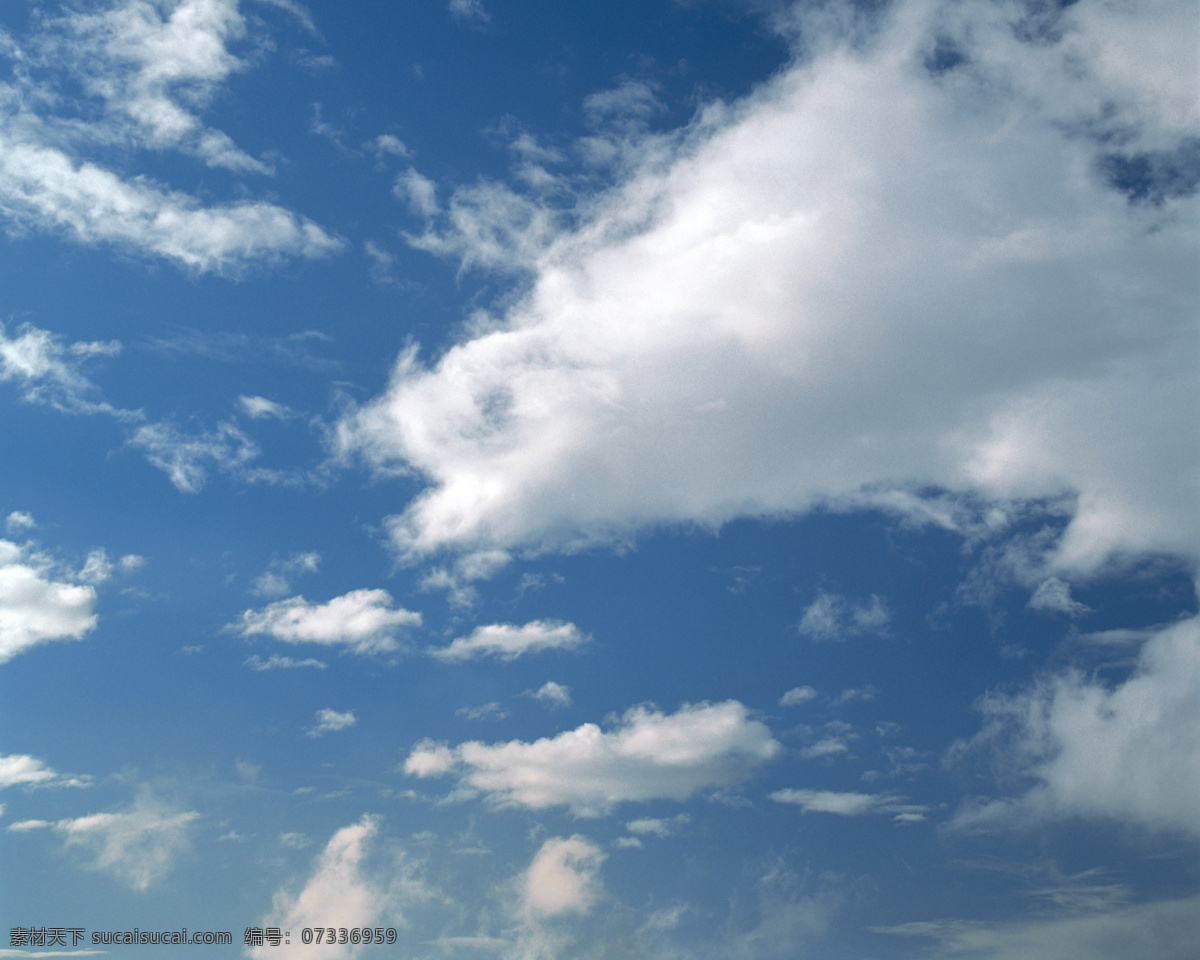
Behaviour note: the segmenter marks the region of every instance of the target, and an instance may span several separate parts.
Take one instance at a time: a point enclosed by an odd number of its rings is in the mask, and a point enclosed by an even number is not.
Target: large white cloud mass
[[[606,814],[616,803],[664,798],[683,800],[702,789],[724,786],[743,780],[782,750],[764,723],[750,718],[746,707],[735,700],[716,704],[685,705],[669,716],[647,706],[628,709],[619,725],[607,733],[593,723],[533,742],[513,741],[488,745],[474,740],[453,748],[428,742],[417,744],[405,763],[405,772],[422,777],[456,774],[465,788],[487,794],[494,803],[539,808],[566,805],[579,817]]]
[[[383,472],[417,470],[430,485],[389,523],[399,551],[413,560],[444,549],[557,548],[627,537],[646,524],[724,520],[880,499],[880,491],[940,489],[1005,502],[1039,497],[1058,501],[1071,520],[1049,559],[1059,573],[1085,574],[1114,558],[1156,550],[1195,556],[1200,539],[1196,351],[1196,198],[1186,170],[1196,143],[1196,16],[1191,2],[1075,4],[1039,28],[1021,3],[914,1],[893,6],[877,29],[864,30],[836,5],[781,17],[800,50],[793,64],[740,102],[709,105],[683,132],[623,143],[629,173],[617,187],[580,201],[572,227],[530,198],[493,183],[463,188],[414,243],[481,265],[527,270],[527,285],[510,307],[427,366],[413,347],[400,357],[387,391],[340,423],[339,447]]]

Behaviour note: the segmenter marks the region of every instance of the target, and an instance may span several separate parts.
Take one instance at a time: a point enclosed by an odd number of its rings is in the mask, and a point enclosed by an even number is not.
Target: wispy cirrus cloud
[[[66,850],[79,849],[88,854],[90,867],[113,874],[136,890],[144,890],[170,870],[176,858],[190,847],[190,831],[201,815],[195,811],[183,811],[160,800],[144,789],[129,808],[118,812],[105,812],[55,821],[25,821],[10,825],[9,830],[26,831],[48,829],[60,837]]]
[[[171,150],[237,174],[271,174],[272,167],[241,150],[226,133],[204,124],[199,115],[230,75],[248,66],[232,49],[247,33],[238,0],[183,0],[177,4],[148,0],[120,0],[114,3],[35,18],[33,32],[21,41],[11,38],[1,53],[15,65],[9,82],[0,85],[0,99],[8,105],[0,122],[0,213],[18,225],[67,235],[82,243],[107,243],[135,252],[162,257],[199,272],[236,272],[254,262],[268,262],[288,256],[323,257],[342,245],[314,223],[270,202],[247,200],[215,205],[141,177],[124,175],[87,157],[117,148],[126,152]],[[81,95],[73,100],[62,93],[66,78],[78,81]]]

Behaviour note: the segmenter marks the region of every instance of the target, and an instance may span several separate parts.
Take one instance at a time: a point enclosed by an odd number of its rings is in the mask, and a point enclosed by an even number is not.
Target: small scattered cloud
[[[642,818],[626,822],[626,828],[630,833],[640,836],[651,836],[659,838],[664,838],[674,835],[691,822],[690,816],[684,812],[669,818]]]
[[[252,655],[243,662],[256,672],[264,672],[279,669],[295,669],[310,668],[323,670],[328,666],[325,662],[312,658],[297,660],[287,656],[273,655],[264,660],[257,655]]]
[[[818,693],[813,687],[806,685],[791,688],[780,698],[779,705],[784,707],[797,706],[812,700],[817,697]]]
[[[292,553],[287,559],[282,560],[275,558],[269,562],[267,570],[256,578],[251,589],[253,593],[265,597],[279,597],[290,591],[292,582],[296,576],[317,572],[321,561],[320,555],[315,552]]]
[[[469,636],[455,639],[449,646],[430,650],[433,656],[443,661],[452,662],[491,657],[503,660],[512,660],[524,655],[552,649],[573,650],[590,641],[590,636],[581,633],[575,624],[552,620],[536,620],[521,626],[506,624],[495,624],[477,627]]]
[[[873,595],[867,600],[848,601],[844,596],[821,591],[814,602],[806,608],[797,628],[801,635],[817,641],[833,641],[868,635],[885,635],[890,617],[886,604],[878,595]]]
[[[796,805],[805,813],[824,813],[844,816],[891,815],[894,821],[901,824],[917,823],[927,819],[929,806],[905,803],[903,797],[891,794],[871,794],[799,789],[782,789],[768,795],[775,802]]]
[[[469,720],[481,720],[485,719],[500,720],[509,717],[509,711],[498,702],[494,701],[482,705],[471,707],[463,707],[456,710],[454,715]]]
[[[239,395],[238,403],[243,412],[252,419],[262,419],[267,418],[279,420],[287,420],[295,416],[294,411],[284,405],[260,396]]]
[[[528,694],[533,698],[555,709],[569,707],[572,702],[570,688],[554,681],[547,681],[537,690]]]
[[[279,844],[290,849],[300,850],[311,846],[313,842],[311,838],[304,834],[299,832],[284,832],[279,835]]]
[[[315,724],[307,731],[306,735],[311,738],[317,738],[329,732],[336,732],[351,728],[357,725],[357,718],[353,711],[339,712],[329,708],[324,708],[317,711],[315,715]]]
[[[6,531],[11,535],[23,532],[32,529],[36,527],[36,523],[32,515],[23,511],[12,511],[6,519]]]
[[[371,141],[371,147],[378,156],[391,156],[401,158],[406,158],[410,156],[410,152],[406,145],[398,138],[390,134],[383,134]]]
[[[1091,612],[1091,607],[1072,599],[1069,584],[1056,577],[1050,577],[1039,584],[1028,603],[1030,609],[1046,612],[1061,613],[1071,617],[1076,617]]]
[[[629,709],[609,733],[593,723],[531,743],[516,741],[491,745],[471,741],[454,748],[426,741],[415,745],[403,768],[407,774],[423,777],[456,774],[463,789],[484,794],[497,806],[519,805],[535,809],[564,805],[577,816],[603,815],[618,803],[662,798],[682,800],[703,789],[725,786],[744,780],[779,753],[781,747],[764,724],[750,718],[748,710],[736,700],[715,704],[685,705],[669,716],[647,706]]]
[[[421,614],[395,607],[391,595],[383,589],[359,589],[321,604],[314,604],[299,596],[275,602],[260,610],[246,610],[238,623],[230,624],[228,628],[246,637],[266,635],[282,642],[296,644],[309,643],[330,646],[344,646],[356,654],[386,653],[400,649],[395,637],[399,630],[421,624]]]
[[[0,321],[0,382],[14,382],[22,388],[24,402],[46,405],[65,413],[80,414],[105,414],[121,420],[137,420],[143,417],[141,411],[123,410],[116,408],[99,398],[99,389],[82,373],[82,366],[89,359],[97,356],[112,357],[120,353],[121,345],[118,341],[64,343],[60,336],[26,323],[19,327],[15,336],[10,337]],[[25,517],[30,515],[17,513],[11,516]]]
[[[448,9],[453,16],[460,20],[477,24],[485,24],[491,21],[491,16],[483,5],[482,0],[448,0]]]
[[[868,702],[874,700],[879,693],[873,685],[869,684],[863,687],[847,688],[831,701],[831,706],[839,706],[853,702]]]

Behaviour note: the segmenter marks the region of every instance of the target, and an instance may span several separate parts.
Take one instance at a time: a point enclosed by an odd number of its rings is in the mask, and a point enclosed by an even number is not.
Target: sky
[[[0,5],[0,927],[4,955],[457,960],[1127,960],[1193,960],[1200,935],[1200,9],[1194,0],[577,0],[362,0],[51,0]],[[101,931],[231,931],[230,945],[106,945]],[[303,942],[306,929],[394,930],[394,945]],[[84,930],[81,942],[42,946],[17,936],[43,927]],[[274,928],[288,941],[247,945],[244,932]]]

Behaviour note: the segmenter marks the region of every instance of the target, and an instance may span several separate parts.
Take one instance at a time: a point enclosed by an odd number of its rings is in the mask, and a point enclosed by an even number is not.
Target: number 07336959
[[[301,930],[301,941],[305,944],[374,944],[394,944],[398,938],[396,928],[370,927],[355,928],[335,927],[306,927]]]

